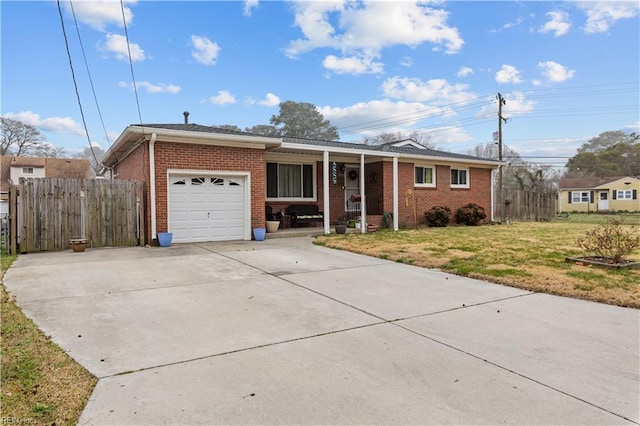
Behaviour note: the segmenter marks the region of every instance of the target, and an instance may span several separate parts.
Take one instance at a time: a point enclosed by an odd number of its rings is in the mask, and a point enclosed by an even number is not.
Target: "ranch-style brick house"
[[[559,197],[558,210],[563,213],[570,212],[594,212],[627,211],[631,212],[640,211],[640,199],[638,199],[638,193],[640,189],[640,179],[633,177],[582,177],[580,178],[562,178],[559,183]]]
[[[251,240],[252,228],[263,227],[270,212],[287,212],[289,208],[311,207],[315,221],[304,225],[319,226],[328,234],[332,225],[346,217],[360,216],[361,232],[367,232],[367,224],[381,224],[384,215],[396,231],[401,226],[412,227],[424,222],[424,213],[433,206],[447,206],[454,211],[462,205],[475,203],[492,212],[492,175],[500,163],[493,160],[429,149],[410,140],[374,146],[361,144],[293,138],[268,137],[220,128],[186,123],[129,125],[101,159],[105,174],[108,170],[111,177],[145,182],[146,222],[146,241],[156,240],[158,232],[173,232],[173,242]]]

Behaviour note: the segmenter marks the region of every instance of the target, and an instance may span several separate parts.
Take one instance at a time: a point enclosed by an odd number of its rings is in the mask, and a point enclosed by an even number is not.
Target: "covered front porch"
[[[288,229],[300,229],[307,236],[310,232],[327,234],[335,232],[334,224],[357,224],[357,228],[347,228],[352,231],[367,233],[367,225],[381,225],[384,219],[388,227],[398,230],[398,154],[376,151],[362,153],[361,145],[359,150],[342,147],[324,147],[301,143],[283,142],[282,146],[265,152],[266,169],[266,197],[265,208],[266,220],[276,220],[280,222],[279,233],[294,233]],[[302,220],[295,220],[301,209],[305,213]]]

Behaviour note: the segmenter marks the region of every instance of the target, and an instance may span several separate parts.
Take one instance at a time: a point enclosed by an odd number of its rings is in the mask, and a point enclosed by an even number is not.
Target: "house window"
[[[429,167],[415,166],[415,186],[420,187],[435,187],[435,167]]]
[[[469,188],[468,175],[468,169],[455,169],[451,168],[451,187],[462,187]]]
[[[34,168],[32,167],[23,167],[22,169],[22,173],[25,174],[33,174],[34,172]]]
[[[631,190],[617,190],[617,197],[615,197],[619,200],[632,200],[633,198],[633,191]]]
[[[292,199],[297,200],[314,198],[314,168],[312,164],[267,163],[267,198],[274,199]]]
[[[589,203],[590,196],[589,192],[572,192],[572,203]]]

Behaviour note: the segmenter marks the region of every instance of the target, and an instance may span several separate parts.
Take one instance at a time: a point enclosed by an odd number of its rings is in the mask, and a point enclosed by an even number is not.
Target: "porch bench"
[[[299,224],[313,223],[314,225],[318,222],[322,223],[324,221],[324,217],[323,212],[320,212],[318,206],[314,204],[301,204],[299,205],[291,205],[287,208],[286,212],[291,218],[291,223],[292,227],[297,228]]]

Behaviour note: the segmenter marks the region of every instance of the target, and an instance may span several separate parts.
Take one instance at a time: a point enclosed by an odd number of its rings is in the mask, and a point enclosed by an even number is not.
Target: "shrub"
[[[443,206],[435,206],[425,213],[426,224],[430,227],[446,227],[450,223],[452,215],[450,208]]]
[[[623,263],[631,253],[640,247],[640,232],[635,226],[623,227],[623,219],[610,218],[607,223],[602,224],[595,228],[586,232],[585,235],[576,239],[576,244],[581,248],[600,257],[608,259],[613,263]]]
[[[473,203],[470,203],[466,205],[461,207],[456,211],[455,218],[456,223],[465,225],[476,226],[486,219],[487,216],[483,207]]]

